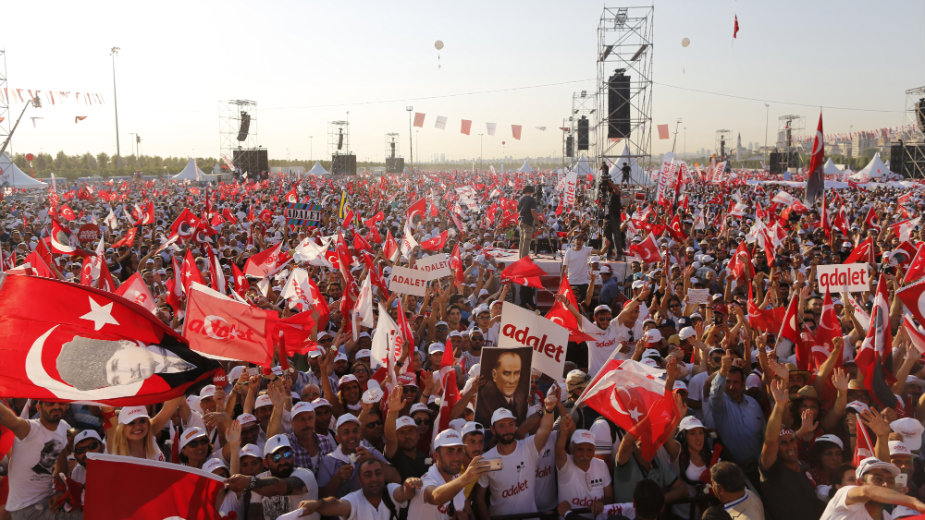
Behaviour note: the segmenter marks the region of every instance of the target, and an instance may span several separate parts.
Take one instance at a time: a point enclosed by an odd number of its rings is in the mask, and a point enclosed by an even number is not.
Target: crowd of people
[[[4,461],[6,519],[82,518],[88,455],[103,453],[178,464],[221,476],[226,481],[214,501],[221,514],[243,519],[339,518],[350,519],[576,518],[788,520],[902,518],[925,513],[925,467],[922,456],[925,380],[922,344],[904,322],[904,307],[897,297],[925,237],[925,227],[899,231],[892,225],[921,214],[925,199],[920,192],[864,189],[829,190],[814,203],[801,204],[802,191],[766,184],[686,182],[663,201],[650,189],[580,178],[574,204],[563,204],[562,174],[444,172],[382,177],[286,178],[198,185],[146,179],[90,187],[58,184],[54,216],[73,232],[93,221],[101,229],[105,260],[117,286],[137,273],[156,301],[156,317],[178,332],[184,331],[185,303],[171,301],[168,280],[189,252],[207,286],[219,275],[209,261],[214,254],[228,288],[251,305],[289,318],[303,308],[282,292],[293,269],[304,268],[325,301],[326,321],[316,300],[310,307],[317,324],[302,353],[267,367],[223,360],[226,384],[203,384],[167,402],[121,407],[33,400],[10,394],[0,405],[0,425],[16,436]],[[567,278],[574,300],[560,290],[554,301],[573,314],[585,341],[570,343],[560,379],[533,371],[527,402],[502,401],[483,424],[474,420],[482,349],[498,348],[502,301],[543,313],[553,299],[501,277],[501,258],[529,257],[558,263],[547,284],[555,294],[559,276]],[[384,363],[370,352],[376,330],[353,323],[341,302],[348,287],[427,255],[459,249],[464,277],[432,280],[423,298],[373,288],[374,312],[381,306],[398,322],[401,308],[412,331],[399,359]],[[660,381],[676,409],[670,437],[650,456],[638,429],[625,430],[581,398],[611,359],[644,365]],[[0,201],[2,259],[5,268],[22,264],[52,231],[49,196],[15,192]],[[282,243],[289,252],[308,241],[324,247],[342,235],[354,259],[349,269],[336,269],[299,257],[266,278],[236,277],[249,257]],[[842,263],[868,240],[869,291],[826,295],[817,282],[817,266]],[[890,372],[882,375],[892,400],[882,398],[855,361],[870,334],[872,315],[891,331]],[[450,348],[459,398],[444,429],[436,422],[446,381],[440,368]],[[432,252],[416,247],[395,259],[384,253],[385,238],[412,235],[419,244],[450,230],[449,239]],[[322,204],[324,214],[316,226],[288,226],[283,208],[292,200]],[[81,284],[84,262],[77,256],[55,254],[50,269],[59,279]],[[187,208],[210,229],[170,243],[172,224]],[[794,306],[794,323],[766,322],[763,312]],[[114,246],[138,220],[150,204],[154,222],[139,225],[133,241]],[[880,279],[889,296],[887,317],[874,304]],[[784,324],[799,330],[799,344],[779,335]],[[654,241],[657,259],[642,254],[646,241]],[[624,196],[630,190],[647,193],[646,200]],[[406,211],[423,198],[425,211]]]

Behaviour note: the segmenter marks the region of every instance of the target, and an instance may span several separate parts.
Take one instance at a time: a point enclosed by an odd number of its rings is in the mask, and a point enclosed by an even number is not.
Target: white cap
[[[348,361],[348,357],[342,352],[340,352],[335,356],[334,361],[335,363],[341,361],[347,362]]]
[[[632,289],[639,289],[645,286],[645,283],[641,280],[636,280],[631,284]]]
[[[683,341],[696,336],[696,332],[694,328],[690,326],[688,326],[681,329],[678,334],[680,340]]]
[[[660,359],[661,355],[658,350],[650,348],[646,348],[641,357],[642,359],[649,358],[656,358]],[[652,330],[658,331],[654,329],[650,329]]]
[[[661,341],[663,339],[660,330],[653,328],[646,331],[645,334],[648,343],[652,343]]]
[[[237,417],[238,422],[243,426],[247,424],[256,423],[257,419],[253,414],[243,413]]]
[[[263,452],[265,456],[271,455],[280,448],[284,447],[291,448],[291,445],[288,438],[285,434],[277,434],[272,437],[266,441]]]
[[[324,398],[322,397],[318,397],[320,398],[317,398],[311,402],[317,412],[317,408],[324,407],[331,407],[330,403]]]
[[[464,446],[461,435],[453,429],[447,429],[440,432],[436,437],[434,441],[434,451],[442,447],[459,446]]]
[[[594,309],[593,314],[597,314],[599,312],[604,311],[611,312],[612,314],[612,310],[608,305],[604,304],[603,304],[596,306]]]
[[[259,459],[263,459],[263,452],[257,444],[249,443],[241,448],[240,453],[240,457],[251,456]]]
[[[243,365],[239,365],[232,368],[228,373],[227,382],[232,383],[237,382],[245,368]]]
[[[814,443],[824,442],[828,442],[836,445],[842,450],[844,450],[844,445],[842,440],[838,436],[831,434],[827,434],[819,436],[815,439]]]
[[[610,266],[605,264],[600,267],[599,272],[602,274],[612,274],[612,270]]]
[[[673,385],[672,391],[681,390],[687,391],[689,390],[687,385],[684,381],[680,380],[676,380]]]
[[[94,439],[100,442],[103,442],[97,431],[91,429],[87,429],[81,431],[75,436],[73,445],[76,446],[81,442],[88,439]]]
[[[585,429],[576,429],[571,437],[571,444],[587,444],[596,445],[596,440],[594,435],[589,430]]]
[[[341,426],[349,422],[353,422],[359,425],[360,423],[356,416],[349,413],[346,413],[340,416],[339,416],[336,422],[335,430],[339,430]]]
[[[416,412],[425,412],[431,414],[430,408],[426,405],[422,403],[414,403],[411,407],[409,411],[409,415],[413,416]]]
[[[214,397],[215,393],[216,393],[216,389],[215,385],[210,384],[203,387],[200,391],[199,396],[201,400],[204,399]]]
[[[890,426],[893,431],[903,436],[903,442],[911,451],[916,451],[921,448],[923,431],[925,431],[925,427],[922,423],[911,417],[898,419],[890,423]]]
[[[891,457],[901,455],[913,456],[912,451],[901,441],[898,440],[888,441],[890,455]]]
[[[491,418],[491,422],[492,426],[497,422],[502,420],[511,419],[515,419],[515,418],[511,411],[506,408],[497,408],[493,413]]]
[[[266,406],[273,406],[273,403],[269,395],[264,394],[257,397],[255,401],[255,409],[260,408]]]
[[[214,473],[218,469],[224,468],[224,469],[228,470],[228,467],[224,461],[218,458],[213,457],[205,462],[202,469],[207,472]]]
[[[745,384],[746,390],[756,388],[761,388],[762,384],[761,378],[757,373],[751,372],[746,378]]]
[[[192,441],[198,438],[207,436],[206,431],[198,427],[194,427],[184,431],[180,437],[179,446],[181,450],[188,444]]]
[[[400,416],[396,421],[395,427],[396,431],[402,428],[407,427],[417,427],[417,425],[413,418],[406,416]]]
[[[881,461],[875,457],[867,457],[860,462],[855,473],[856,479],[861,480],[864,474],[873,469],[883,469],[889,471],[894,477],[899,475],[900,471],[898,467],[888,462]]]
[[[314,406],[308,402],[301,401],[292,406],[291,412],[291,417],[294,417],[300,413],[307,412],[314,412]]]
[[[340,389],[343,385],[351,382],[355,382],[358,383],[357,378],[352,374],[346,374],[340,378],[337,385],[338,389]]]
[[[473,311],[472,314],[473,316],[477,316],[482,313],[486,312],[490,312],[489,307],[483,304],[480,304],[482,305],[478,305]]]
[[[371,353],[370,349],[361,349],[357,351],[355,355],[355,359],[367,358],[371,358]]]
[[[462,437],[464,437],[468,434],[475,433],[482,434],[484,435],[485,431],[484,427],[480,423],[471,421],[465,423],[460,432]]]
[[[458,432],[460,432],[467,422],[464,418],[457,418],[450,420],[448,424],[450,428]]]
[[[704,428],[704,424],[695,416],[686,416],[681,419],[678,425],[679,431],[684,431],[691,430],[697,428]]]
[[[118,418],[118,423],[126,425],[139,418],[143,417],[150,420],[146,407],[142,406],[130,406],[128,407],[123,407],[120,411]]]
[[[443,343],[437,342],[433,342],[435,343],[431,343],[428,349],[428,354],[443,353],[445,349],[445,347]]]

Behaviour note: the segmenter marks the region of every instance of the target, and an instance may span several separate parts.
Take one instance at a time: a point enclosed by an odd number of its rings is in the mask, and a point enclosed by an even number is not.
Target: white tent
[[[173,180],[208,181],[213,180],[215,176],[206,174],[199,169],[194,159],[190,158],[189,161],[183,170],[170,178]]]
[[[316,161],[312,169],[307,172],[306,171],[306,175],[316,175],[316,176],[329,174],[329,172],[324,169],[320,162],[321,161]]]
[[[572,169],[576,174],[580,176],[582,175],[593,174],[593,171],[584,155],[582,155]]]
[[[35,179],[26,174],[16,166],[8,155],[4,152],[0,159],[0,186],[7,187],[33,189],[47,187],[47,183]]]
[[[530,166],[527,160],[525,160],[525,161],[521,167],[518,171],[518,172],[523,173],[533,173],[534,169]]]
[[[853,174],[851,177],[856,180],[879,179],[893,174],[892,173],[882,160],[878,151],[865,168]]]
[[[823,167],[823,174],[828,175],[835,175],[840,176],[845,173],[837,167],[834,163],[830,157]]]
[[[653,185],[654,182],[637,163],[635,159],[630,156],[630,152],[626,144],[624,150],[620,157],[611,165],[609,172],[612,180],[618,183],[622,182],[622,169],[625,164],[629,164],[631,169],[630,175],[631,179],[631,183],[641,185]]]

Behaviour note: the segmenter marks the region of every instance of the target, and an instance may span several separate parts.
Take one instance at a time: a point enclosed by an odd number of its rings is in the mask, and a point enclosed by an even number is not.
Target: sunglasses
[[[209,444],[209,440],[207,438],[203,437],[193,441],[188,442],[186,446],[192,447],[196,447]]]
[[[417,425],[423,425],[421,424],[431,425],[433,421],[429,419],[415,418],[414,421]]]
[[[290,449],[285,451],[282,451],[274,453],[269,457],[275,462],[278,462],[283,459],[287,459],[293,457],[293,453]]]
[[[384,425],[383,421],[374,421],[367,423],[365,426],[370,429],[378,427]]]
[[[73,450],[75,455],[80,455],[88,451],[95,451],[100,447],[100,443],[97,441],[95,441],[83,447],[77,447]]]

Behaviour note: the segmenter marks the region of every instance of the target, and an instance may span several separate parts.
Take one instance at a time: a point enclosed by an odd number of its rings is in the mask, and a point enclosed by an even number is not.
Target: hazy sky
[[[335,2],[310,1],[54,2],[6,2],[0,48],[5,50],[9,88],[101,92],[107,103],[90,107],[69,103],[28,112],[14,139],[15,152],[115,153],[111,46],[122,47],[116,63],[122,156],[132,155],[132,131],[141,134],[143,154],[218,156],[220,101],[236,98],[256,99],[259,143],[269,149],[271,158],[329,158],[328,122],[350,117],[352,147],[360,160],[383,160],[386,132],[400,132],[402,152],[408,157],[408,105],[428,115],[416,150],[425,161],[442,152],[450,159],[477,158],[486,121],[498,123],[498,134],[483,139],[485,158],[506,156],[560,155],[562,134],[556,129],[570,110],[572,91],[595,89],[597,26],[604,3],[586,0]],[[815,128],[819,105],[851,109],[824,109],[826,133],[905,124],[905,89],[925,85],[925,3],[908,1],[793,1],[671,0],[655,4],[653,125],[683,119],[677,151],[713,148],[716,128],[727,128],[742,134],[743,142],[765,142],[765,100],[770,101],[770,141],[780,114],[803,114],[806,128]],[[471,137],[458,133],[461,118],[474,120]],[[671,141],[653,140],[654,154],[670,150]],[[510,124],[524,125],[522,141],[511,139]],[[752,98],[747,100],[683,90],[696,89]],[[437,115],[449,118],[445,131],[433,127]],[[740,23],[739,38],[731,39],[735,13]],[[17,100],[10,109],[13,120],[21,107]],[[446,44],[440,53],[433,46],[438,38]],[[684,36],[692,41],[686,49],[680,45]],[[89,117],[75,125],[75,114]],[[41,116],[33,128],[30,116]]]

